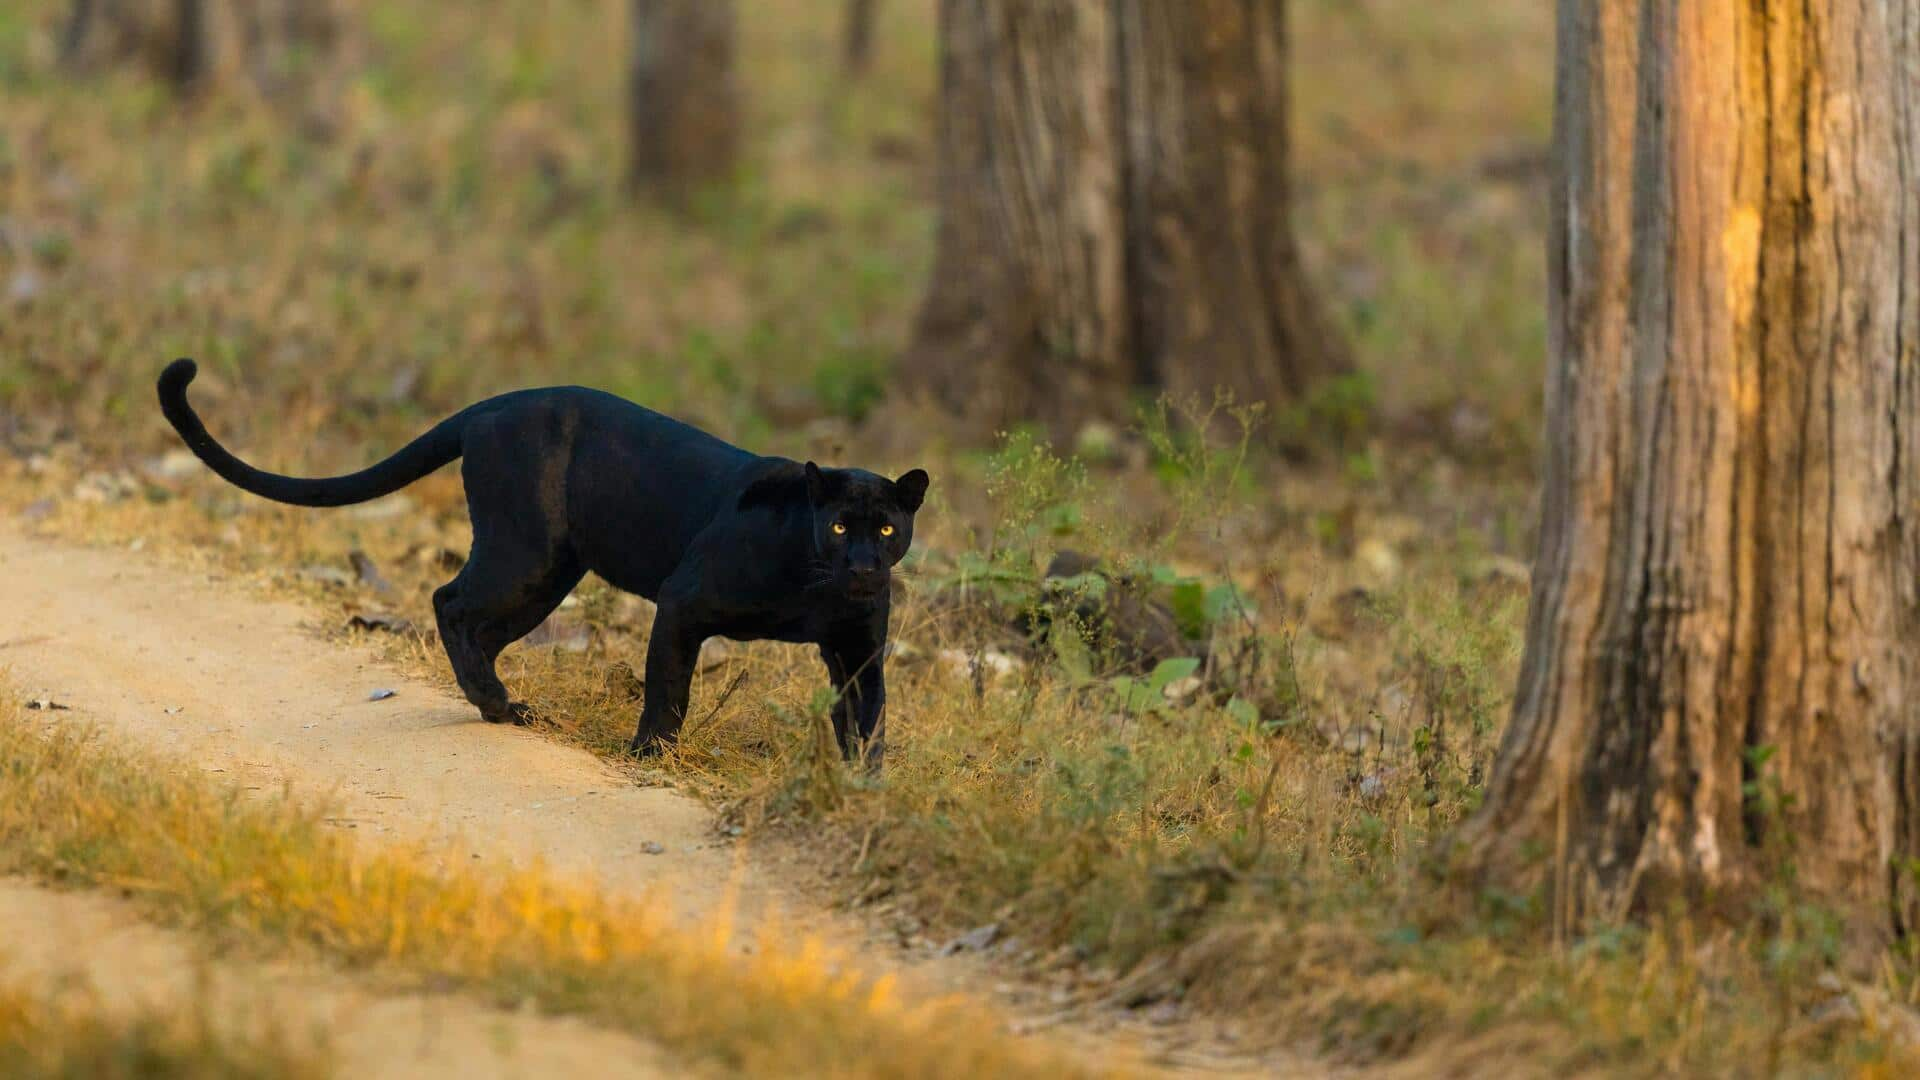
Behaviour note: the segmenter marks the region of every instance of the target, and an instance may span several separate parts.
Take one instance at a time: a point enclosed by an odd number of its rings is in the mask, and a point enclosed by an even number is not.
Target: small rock
[[[420,368],[416,366],[407,366],[396,372],[389,382],[385,397],[387,401],[398,403],[412,400],[420,378]]]
[[[343,588],[352,584],[354,579],[345,571],[337,567],[318,564],[313,564],[303,567],[296,572],[299,577],[333,587]]]
[[[400,516],[411,511],[415,504],[411,497],[403,493],[397,493],[359,505],[348,513],[351,517],[361,520],[385,520]]]
[[[1460,446],[1473,446],[1482,445],[1493,431],[1494,421],[1484,408],[1470,401],[1461,401],[1454,407],[1448,418],[1449,433]]]
[[[71,708],[65,704],[54,701],[48,698],[29,699],[26,703],[26,709],[40,711],[67,711]]]
[[[939,660],[960,674],[971,677],[976,668],[998,677],[1015,673],[1024,667],[1023,662],[998,649],[991,648],[978,652],[947,648],[937,653]]]
[[[696,662],[697,670],[704,672],[714,669],[734,659],[739,650],[733,642],[722,638],[710,638],[702,645]]]
[[[147,474],[155,479],[169,481],[179,481],[198,473],[204,468],[196,456],[186,449],[177,448],[149,461],[144,468]]]
[[[1184,704],[1197,697],[1204,685],[1203,680],[1197,675],[1189,675],[1168,683],[1162,690],[1163,697],[1172,704]]]
[[[400,634],[411,633],[414,627],[410,620],[390,613],[364,612],[353,614],[347,621],[347,626],[352,629]]]
[[[1354,557],[1360,569],[1377,583],[1391,582],[1399,575],[1401,564],[1399,558],[1387,543],[1374,536],[1361,541],[1355,550]]]
[[[1829,1024],[1854,1022],[1860,1020],[1860,1010],[1851,995],[1842,993],[1824,1000],[1809,1011],[1807,1019],[1813,1024],[1823,1026]]]
[[[348,559],[359,582],[377,592],[383,593],[392,592],[392,586],[380,573],[372,558],[363,551],[356,549],[349,552]]]
[[[661,844],[655,841],[645,841],[640,845],[640,849],[643,853],[651,855],[660,855],[665,853],[665,847]]]
[[[142,488],[136,479],[124,471],[114,472],[94,472],[86,474],[76,486],[72,495],[79,501],[98,504],[118,503],[139,494]]]
[[[1530,564],[1508,556],[1492,555],[1483,559],[1479,567],[1479,576],[1485,581],[1508,583],[1519,586],[1525,586],[1530,583],[1531,569]]]
[[[415,547],[409,551],[407,558],[424,568],[452,572],[461,569],[466,561],[465,556],[452,549],[441,545],[429,544]]]
[[[367,700],[371,702],[376,702],[392,698],[398,695],[396,690],[384,688],[372,690],[368,696]]]
[[[952,955],[963,950],[982,951],[991,946],[998,938],[1001,928],[997,922],[983,925],[954,938],[941,947],[940,954],[944,956]]]
[[[15,271],[8,284],[8,300],[16,306],[27,306],[40,296],[43,290],[43,278],[28,266]]]

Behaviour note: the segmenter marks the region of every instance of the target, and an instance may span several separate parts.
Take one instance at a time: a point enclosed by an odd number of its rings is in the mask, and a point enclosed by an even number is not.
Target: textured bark
[[[864,73],[870,65],[873,45],[873,30],[878,8],[878,0],[847,0],[842,31],[842,65],[845,72],[856,76]]]
[[[132,63],[186,93],[219,82],[241,82],[276,104],[323,105],[340,90],[346,56],[346,21],[334,0],[75,0],[61,35],[61,59],[70,69],[87,71]]]
[[[1244,403],[1289,399],[1317,376],[1344,370],[1348,360],[1306,287],[1288,215],[1284,5],[1276,0],[942,0],[941,220],[934,271],[903,377],[909,391],[990,424],[1039,419],[1064,429],[1089,416],[1124,416],[1129,394],[1140,387],[1202,393],[1226,386]]]
[[[1913,349],[1920,340],[1920,0],[1561,0],[1550,275],[1549,460],[1528,640],[1516,705],[1483,806],[1463,831],[1465,864],[1485,881],[1524,892],[1544,885],[1558,919],[1617,918],[1675,901],[1732,903],[1790,862],[1796,880],[1874,938],[1916,928],[1911,862],[1920,852],[1920,528],[1920,374]]]
[[[735,23],[733,0],[635,0],[632,5],[629,114],[631,149],[630,185],[674,198],[698,186],[726,179],[734,168],[739,132],[738,95],[734,65]]]

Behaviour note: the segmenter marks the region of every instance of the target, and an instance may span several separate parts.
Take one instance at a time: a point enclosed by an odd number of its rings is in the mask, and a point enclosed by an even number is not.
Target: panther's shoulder
[[[762,507],[774,509],[808,505],[808,498],[805,466],[800,462],[779,458],[768,458],[757,464],[736,502],[737,509],[744,511]]]

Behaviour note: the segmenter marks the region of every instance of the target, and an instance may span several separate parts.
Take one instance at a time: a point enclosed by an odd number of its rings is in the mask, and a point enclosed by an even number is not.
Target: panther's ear
[[[921,506],[930,483],[930,476],[925,470],[916,468],[905,473],[893,482],[897,500],[902,508],[910,513],[916,512]]]
[[[823,472],[813,461],[807,461],[804,467],[806,486],[810,502],[817,509],[824,504],[825,500],[827,481]]]

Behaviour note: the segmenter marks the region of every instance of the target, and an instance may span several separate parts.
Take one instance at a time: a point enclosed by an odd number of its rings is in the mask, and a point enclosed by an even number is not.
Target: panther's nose
[[[871,566],[854,566],[849,568],[850,579],[853,585],[859,588],[866,589],[877,588],[883,578],[883,569],[875,564]]]

